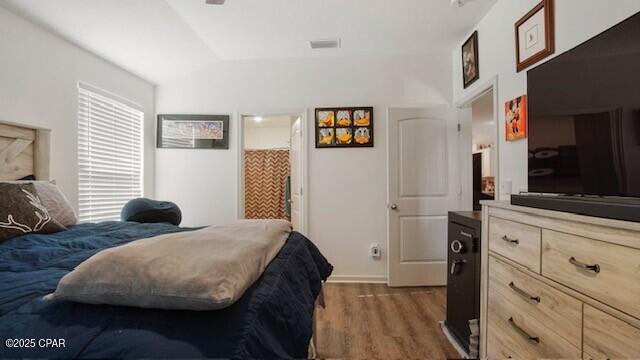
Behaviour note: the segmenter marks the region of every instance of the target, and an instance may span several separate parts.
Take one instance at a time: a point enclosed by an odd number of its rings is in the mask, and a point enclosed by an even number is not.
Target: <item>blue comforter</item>
[[[269,358],[306,357],[309,341],[312,334],[312,318],[314,302],[320,291],[322,282],[331,274],[332,267],[311,242],[299,233],[293,232],[275,259],[270,263],[261,277],[234,305],[222,310],[201,312],[177,310],[161,310],[127,307],[44,301],[41,297],[54,291],[60,278],[86,259],[103,249],[162,234],[190,230],[166,224],[150,224],[108,222],[97,224],[82,224],[60,233],[49,235],[31,235],[15,238],[0,244],[0,354],[0,358],[176,358]]]

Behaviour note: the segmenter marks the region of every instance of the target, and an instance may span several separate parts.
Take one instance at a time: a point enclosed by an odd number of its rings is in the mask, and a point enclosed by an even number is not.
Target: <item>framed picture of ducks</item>
[[[341,107],[339,108],[316,108],[315,113],[316,148],[362,147],[374,147],[373,128],[373,107]]]

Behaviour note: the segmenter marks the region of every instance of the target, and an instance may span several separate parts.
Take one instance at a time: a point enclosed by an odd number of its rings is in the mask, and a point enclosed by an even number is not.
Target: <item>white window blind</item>
[[[111,220],[119,220],[122,207],[128,200],[142,196],[143,191],[142,186],[142,129],[144,114],[139,108],[122,99],[84,84],[79,84],[78,144],[79,164],[79,218],[81,222],[95,222]]]

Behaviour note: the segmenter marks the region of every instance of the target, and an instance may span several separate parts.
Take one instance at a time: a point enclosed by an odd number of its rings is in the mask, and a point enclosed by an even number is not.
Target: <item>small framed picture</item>
[[[351,144],[353,139],[353,135],[352,128],[337,128],[336,131],[336,144],[340,145],[344,145]]]
[[[463,80],[463,84],[464,88],[466,88],[479,79],[479,67],[478,44],[478,33],[476,30],[465,42],[462,46],[462,62]]]
[[[505,132],[507,141],[513,141],[527,138],[527,95],[523,95],[505,103]]]
[[[320,111],[316,114],[318,119],[317,122],[318,127],[324,127],[322,128],[330,127],[334,127],[335,125],[335,111],[331,110],[323,110],[325,111]]]
[[[363,110],[358,110],[354,111],[354,125],[359,126],[367,126],[371,125],[371,111],[366,109],[361,109]]]
[[[335,129],[333,128],[319,128],[318,133],[316,147],[330,147],[334,145],[335,145],[335,138],[334,133]]]
[[[229,115],[158,115],[157,124],[157,148],[209,149],[229,149]]]
[[[315,112],[316,148],[355,147],[373,147],[373,107],[341,107],[339,108],[318,108]]]
[[[337,113],[337,121],[336,126],[341,127],[347,127],[352,125],[352,117],[351,119],[352,112],[349,110],[338,110]]]
[[[360,144],[362,145],[367,144],[372,141],[371,135],[368,127],[357,127],[355,130],[354,139],[355,143]]]
[[[553,0],[543,0],[523,17],[515,23],[516,58],[517,70],[519,72],[547,57],[555,52],[554,10],[553,5]]]

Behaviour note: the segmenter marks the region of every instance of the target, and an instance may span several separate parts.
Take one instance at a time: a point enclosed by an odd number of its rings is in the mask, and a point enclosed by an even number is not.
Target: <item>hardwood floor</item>
[[[382,284],[338,284],[330,283],[325,285],[326,308],[317,310],[317,358],[371,358],[390,359],[429,358],[433,359],[458,358],[458,354],[443,334],[438,322],[445,319],[446,287],[390,288]]]

